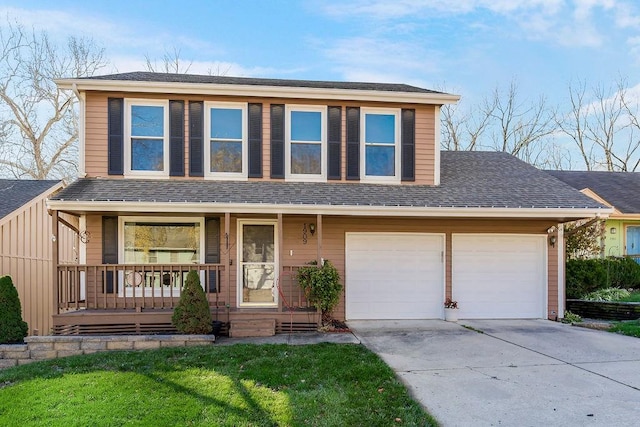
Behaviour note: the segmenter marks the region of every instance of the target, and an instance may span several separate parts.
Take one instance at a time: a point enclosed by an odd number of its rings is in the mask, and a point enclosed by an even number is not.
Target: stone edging
[[[180,347],[209,345],[215,342],[215,335],[110,335],[106,336],[32,336],[24,338],[25,344],[0,344],[0,369],[29,363],[34,361],[113,350],[136,350],[155,349],[163,347]]]

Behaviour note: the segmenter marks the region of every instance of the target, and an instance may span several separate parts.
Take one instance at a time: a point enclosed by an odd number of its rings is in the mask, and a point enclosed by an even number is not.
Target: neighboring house
[[[53,302],[52,304],[53,286],[52,222],[44,202],[64,187],[62,181],[48,180],[22,180],[0,179],[0,275],[10,275],[19,295],[22,309],[23,319],[29,324],[29,335],[46,335],[50,333],[52,326]],[[73,263],[77,254],[73,250],[77,248],[76,235],[68,226],[61,225],[59,234],[57,263]],[[64,217],[72,223],[73,218]]]
[[[584,171],[547,171],[552,175],[579,190],[586,195],[603,204],[613,208],[613,212],[606,221],[603,247],[605,256],[623,256],[627,255],[640,258],[640,173],[632,172]]]
[[[440,106],[457,102],[458,96],[401,84],[384,84],[283,80],[134,72],[89,78],[57,80],[58,87],[75,91],[81,102],[80,167],[83,176],[48,202],[55,221],[59,212],[77,215],[90,238],[80,245],[81,266],[60,266],[54,325],[56,333],[132,332],[168,329],[186,270],[198,269],[215,317],[235,325],[251,322],[279,331],[314,329],[320,319],[293,281],[297,267],[313,260],[330,260],[338,269],[346,289],[333,315],[339,319],[407,319],[444,318],[443,300],[451,296],[459,302],[459,318],[556,318],[564,312],[562,234],[557,232],[557,223],[608,214],[610,210],[547,174],[507,154],[484,152],[440,152]]]

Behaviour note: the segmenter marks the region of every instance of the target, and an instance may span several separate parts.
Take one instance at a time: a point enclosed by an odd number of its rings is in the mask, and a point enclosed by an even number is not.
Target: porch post
[[[317,244],[317,262],[320,267],[322,264],[322,247],[323,233],[322,220],[322,216],[321,214],[317,214],[316,222]]]
[[[57,267],[59,262],[59,225],[58,223],[59,217],[57,209],[51,212],[52,222],[52,235],[46,238],[51,238],[52,242],[51,248],[52,276],[52,300],[53,307],[52,314],[59,314],[59,291],[58,280],[59,280]]]
[[[277,245],[278,249],[277,258],[277,287],[282,285],[281,279],[283,271],[283,258],[282,254],[283,250],[283,217],[282,213],[277,213],[277,230],[278,228],[277,237]],[[282,298],[278,298],[278,311],[281,312],[283,311]]]
[[[225,260],[225,270],[224,274],[225,278],[224,280],[227,288],[227,301],[226,303],[228,307],[232,304],[230,299],[231,293],[230,278],[231,256],[231,252],[230,248],[233,246],[230,242],[230,212],[225,212],[224,222],[225,224],[224,228],[225,230],[224,238],[225,240],[225,251],[226,255]],[[218,310],[218,307],[215,308]]]

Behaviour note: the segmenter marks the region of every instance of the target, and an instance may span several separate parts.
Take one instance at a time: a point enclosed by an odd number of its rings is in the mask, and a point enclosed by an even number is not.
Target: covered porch
[[[118,255],[108,258],[108,231],[102,218],[112,213],[98,213],[74,212],[80,219],[80,226],[74,230],[80,235],[80,263],[75,265],[57,263],[57,244],[54,243],[53,335],[161,333],[175,331],[171,319],[187,274],[191,269],[198,272],[214,321],[222,322],[224,334],[229,328],[249,334],[310,331],[317,330],[322,318],[316,309],[310,306],[296,280],[297,269],[309,261],[322,259],[322,215],[287,216],[286,222],[282,214],[262,215],[227,212],[214,217],[217,234],[207,226],[202,232],[205,241],[197,243],[203,253],[193,257],[201,262],[188,263],[124,262],[122,243]],[[174,217],[156,213],[129,212],[118,216],[147,221],[151,217],[160,218],[164,223],[174,221]],[[273,234],[271,241],[256,244],[248,235],[259,226]],[[295,238],[288,237],[287,247],[292,247],[292,239],[302,250],[289,250],[290,256],[284,257],[285,231],[295,227],[300,229]],[[66,224],[57,211],[51,211],[54,232],[52,238],[56,243],[59,224]],[[162,258],[151,251],[151,256],[139,257],[137,261],[156,261]],[[202,219],[211,217],[191,215],[187,217],[205,224]],[[250,257],[254,251],[262,256],[258,261]],[[121,218],[119,239],[123,239]]]

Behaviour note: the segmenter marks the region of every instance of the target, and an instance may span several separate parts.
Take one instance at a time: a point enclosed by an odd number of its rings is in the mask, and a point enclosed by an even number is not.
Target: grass
[[[640,292],[636,291],[633,291],[629,297],[619,299],[618,301],[623,302],[640,302]]]
[[[71,357],[34,363],[0,371],[0,420],[1,425],[32,426],[276,426],[350,426],[437,425],[434,419],[413,400],[390,368],[364,346],[347,344],[323,344],[304,346],[272,345],[239,345],[163,349],[134,352],[113,352]]]
[[[640,319],[638,320],[626,321],[614,323],[612,327],[608,331],[626,335],[640,338]]]

